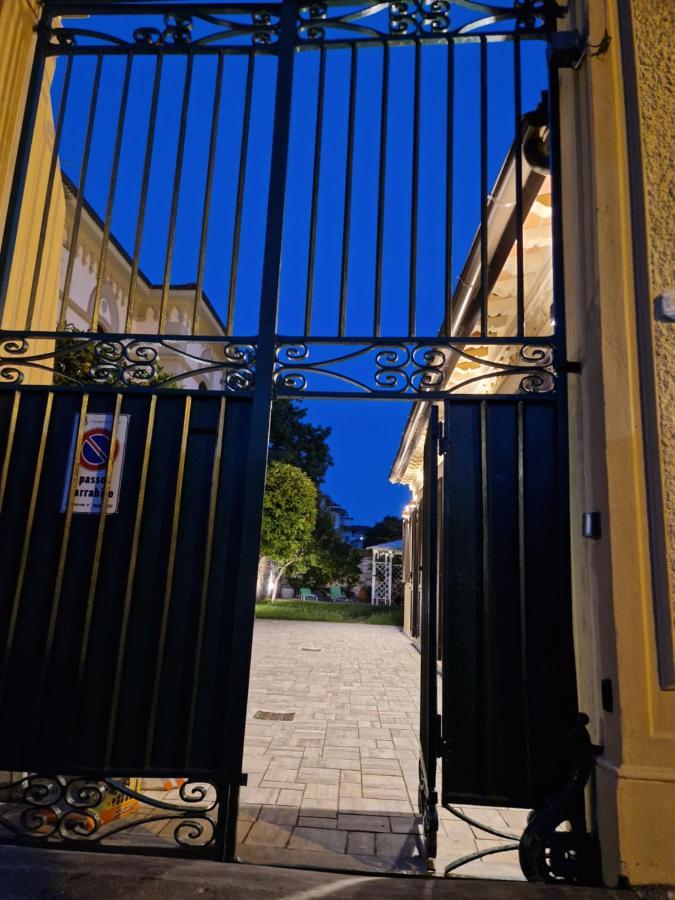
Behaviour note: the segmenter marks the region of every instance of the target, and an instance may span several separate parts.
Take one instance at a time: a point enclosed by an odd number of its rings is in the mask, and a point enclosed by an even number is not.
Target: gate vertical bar
[[[430,411],[424,450],[424,488],[422,518],[422,594],[421,627],[421,685],[420,730],[421,748],[420,771],[420,813],[423,819],[427,858],[436,857],[436,834],[438,829],[436,779],[439,737],[439,725],[437,695],[437,611],[438,517],[438,474],[439,421],[438,408],[435,404]]]
[[[284,0],[280,23],[271,161],[256,363],[256,377],[252,406],[245,489],[241,514],[242,537],[235,595],[228,683],[240,685],[240,691],[229,707],[223,730],[223,776],[218,783],[221,803],[217,839],[219,856],[228,860],[234,857],[238,785],[229,785],[227,808],[223,810],[226,785],[230,773],[236,770],[241,774],[254,616],[254,608],[272,402],[283,229],[292,99],[293,70],[299,0]]]
[[[223,79],[224,57],[222,51],[218,56],[215,79],[209,147],[208,161],[207,165],[199,249],[195,290],[192,317],[191,331],[194,335],[197,326],[197,315],[199,300],[202,295],[210,214],[214,167],[217,142]]]
[[[446,162],[445,221],[445,311],[444,335],[452,336],[452,328],[453,266],[452,260],[453,246],[453,205],[454,151],[454,92],[455,88],[454,75],[454,42],[448,38],[447,47],[447,92],[446,115]]]
[[[481,336],[486,337],[488,333],[488,294],[489,272],[488,237],[488,86],[488,48],[486,36],[481,35],[480,40],[480,330]]]
[[[241,233],[244,197],[247,168],[253,82],[255,73],[255,54],[251,53],[248,57],[241,138],[240,142],[237,189],[235,212],[235,219],[233,231],[231,253],[231,266],[228,293],[226,328],[226,334],[231,335],[233,331]]]
[[[102,294],[107,263],[112,219],[116,195],[122,145],[126,120],[133,60],[132,54],[128,52],[125,69],[124,79],[121,94],[117,128],[114,146],[107,202],[98,265],[95,291],[92,306],[92,313],[90,328],[95,331],[99,324],[100,303]]]
[[[77,188],[75,209],[70,237],[70,245],[67,264],[65,269],[62,304],[58,327],[59,331],[65,330],[68,305],[78,243],[91,149],[97,111],[103,61],[103,54],[99,53],[96,58],[96,67],[89,107],[89,112]],[[31,299],[31,305],[34,302],[38,284],[39,268],[36,270]],[[47,196],[45,208],[47,218],[52,201],[51,190]],[[57,157],[55,152],[53,165],[56,166]],[[64,96],[63,103],[65,107],[67,96]]]

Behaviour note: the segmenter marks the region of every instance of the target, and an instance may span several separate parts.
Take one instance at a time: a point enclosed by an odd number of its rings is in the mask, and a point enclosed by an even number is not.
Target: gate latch
[[[587,42],[577,30],[554,32],[550,37],[548,51],[549,63],[558,68],[571,68],[575,70],[579,69],[585,59],[587,51]]]
[[[450,451],[450,440],[449,431],[446,427],[445,423],[440,422],[438,426],[438,455],[444,455]]]

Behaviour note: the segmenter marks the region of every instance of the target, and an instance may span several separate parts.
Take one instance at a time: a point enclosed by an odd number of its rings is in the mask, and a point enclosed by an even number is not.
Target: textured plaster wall
[[[49,89],[55,66],[48,60],[45,68],[23,198],[22,208],[5,305],[0,310],[0,326],[4,329],[25,329],[27,322],[27,313],[46,198],[54,144],[54,125]],[[27,95],[35,42],[36,5],[28,0],[0,0],[0,32],[4,35],[0,47],[0,79],[2,102],[0,106],[0,235],[4,227]],[[31,326],[36,330],[53,330],[56,324],[59,290],[61,248],[65,218],[65,201],[58,167],[50,200],[45,235],[45,243]],[[50,372],[33,369],[25,377],[25,383],[50,383]],[[49,353],[52,346],[50,341],[34,339],[31,344],[31,353]]]
[[[0,234],[3,228],[11,182],[11,174],[17,149],[21,118],[26,94],[31,54],[35,39],[33,30],[37,17],[33,4],[23,0],[0,0],[0,32],[3,37],[0,49],[0,80],[2,100],[0,104]]]
[[[641,302],[651,304],[657,295],[675,287],[675,143],[673,136],[675,129],[675,3],[661,0],[633,0],[633,19],[640,104],[640,116],[648,238],[649,285]],[[675,322],[660,322],[653,317],[654,364],[656,376],[667,543],[671,597],[675,594]]]
[[[580,378],[570,378],[571,533],[575,635],[580,707],[590,715],[593,739],[602,746],[589,793],[590,819],[601,841],[604,882],[614,885],[622,875],[633,885],[675,882],[675,691],[660,688],[652,587],[641,385],[652,359],[643,352],[641,317],[654,329],[663,474],[673,472],[673,383],[668,372],[675,362],[672,343],[675,325],[652,323],[653,297],[675,283],[672,271],[673,243],[672,67],[670,47],[674,31],[675,4],[638,0],[570,0],[565,26],[579,29],[597,49],[606,28],[612,40],[604,52],[588,56],[579,70],[561,72],[561,140],[568,358],[581,360]],[[639,256],[640,221],[633,219],[634,188],[643,184],[647,207],[648,261]],[[646,146],[639,159],[633,156],[634,136],[624,116],[635,100],[641,107],[639,125]],[[581,537],[581,515],[590,509],[601,512],[602,538],[591,542]],[[640,91],[632,81],[630,14],[633,10]],[[602,680],[612,686],[613,706],[606,709],[599,696]],[[665,495],[672,511],[674,481]],[[636,302],[641,303],[645,317],[636,316]]]

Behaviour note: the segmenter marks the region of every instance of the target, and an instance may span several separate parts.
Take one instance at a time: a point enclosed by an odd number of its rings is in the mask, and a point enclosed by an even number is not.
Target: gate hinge
[[[559,372],[564,372],[568,374],[580,374],[582,370],[581,362],[575,361],[566,360],[561,364],[557,367]]]
[[[446,434],[445,423],[439,423],[438,428],[438,454],[443,455],[449,452],[451,444],[449,434]]]
[[[442,717],[440,714],[436,714],[435,718],[436,738],[435,742],[436,750],[436,757],[442,757],[444,753],[446,742],[442,735]]]
[[[554,32],[549,39],[548,56],[550,64],[558,68],[570,68],[576,70],[580,68],[587,54],[587,42],[577,30]]]

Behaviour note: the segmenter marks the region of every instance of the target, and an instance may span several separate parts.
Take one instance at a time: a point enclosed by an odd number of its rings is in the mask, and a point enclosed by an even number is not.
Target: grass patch
[[[403,611],[401,607],[379,607],[368,604],[328,603],[294,600],[278,600],[273,603],[267,599],[256,603],[256,618],[307,621],[358,623],[376,625],[388,625],[401,626],[403,622]]]

